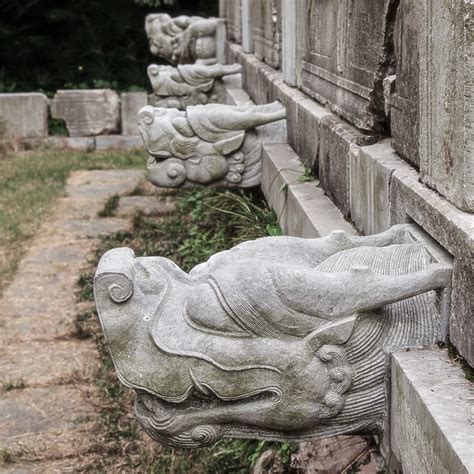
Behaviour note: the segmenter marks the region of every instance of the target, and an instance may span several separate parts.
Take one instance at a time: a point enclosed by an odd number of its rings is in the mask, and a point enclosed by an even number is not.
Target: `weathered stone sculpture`
[[[170,66],[152,64],[148,68],[147,73],[155,94],[157,95],[156,106],[161,107],[184,109],[188,106],[193,105],[212,103],[222,103],[225,91],[222,85],[216,80],[228,75],[240,73],[242,69],[240,64],[228,65],[214,64],[216,65],[203,65],[199,64]]]
[[[173,64],[189,64],[197,62],[205,64],[213,64],[217,62],[224,62],[223,45],[225,38],[225,21],[217,18],[209,18],[182,16],[172,18],[167,14],[148,14],[145,21],[145,28],[150,44],[150,53],[165,59]]]
[[[176,187],[188,184],[200,185],[213,184],[246,187],[258,185],[261,180],[261,141],[258,137],[255,127],[284,119],[286,114],[285,109],[278,101],[270,104],[237,106],[214,104],[191,106],[184,111],[167,108],[154,108],[150,106],[143,107],[138,115],[139,129],[150,157],[148,163],[149,180],[158,187]]]
[[[386,374],[387,354],[392,348],[432,344],[439,339],[440,323],[435,290],[450,284],[450,267],[433,263],[429,254],[420,244],[408,242],[403,227],[398,226],[384,233],[368,237],[351,237],[339,231],[319,240],[288,237],[270,237],[244,243],[214,256],[187,274],[166,258],[156,257],[136,258],[130,249],[122,248],[108,251],[100,261],[94,281],[95,298],[100,318],[120,381],[137,391],[136,414],[148,433],[159,442],[175,446],[196,447],[208,445],[223,437],[239,437],[287,440],[297,440],[353,433],[372,433],[380,431],[386,419]]]

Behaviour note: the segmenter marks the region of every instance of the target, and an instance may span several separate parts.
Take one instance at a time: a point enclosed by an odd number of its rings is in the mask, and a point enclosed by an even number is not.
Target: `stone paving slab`
[[[135,170],[114,171],[81,171],[72,174],[67,183],[65,196],[58,199],[48,221],[40,228],[20,264],[14,279],[5,290],[0,303],[0,450],[11,454],[18,462],[0,465],[0,472],[73,472],[79,458],[94,447],[94,437],[90,435],[98,412],[93,398],[98,398],[92,379],[98,365],[98,353],[92,340],[81,340],[76,337],[75,321],[86,305],[77,301],[77,280],[93,253],[100,235],[128,228],[130,224],[130,215],[123,218],[99,218],[98,214],[109,197],[115,194],[124,195],[135,189],[144,177],[144,172]]]

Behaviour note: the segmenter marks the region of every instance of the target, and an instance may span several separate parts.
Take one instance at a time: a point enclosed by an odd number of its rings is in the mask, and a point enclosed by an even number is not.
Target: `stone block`
[[[55,136],[50,136],[45,138],[23,139],[22,143],[26,148],[49,147],[64,149],[75,151],[82,151],[87,152],[95,150],[95,141],[93,137],[77,137]]]
[[[109,134],[118,131],[120,122],[120,100],[117,93],[109,89],[97,89],[93,90],[58,90],[52,102],[51,111],[54,118],[65,120],[67,128],[71,137],[86,136],[95,136],[103,134]]]
[[[350,148],[350,211],[351,219],[362,233],[366,235],[382,232],[390,227],[390,183],[393,170],[398,166],[400,160],[387,139],[376,144],[361,148],[355,145]]]
[[[44,137],[48,135],[48,99],[44,94],[38,93],[2,93],[0,96],[0,134],[5,133],[8,137],[23,138]]]
[[[121,130],[123,135],[139,135],[139,131],[137,123],[137,118],[139,110],[144,106],[148,105],[148,96],[146,92],[129,92],[121,94]]]
[[[174,208],[173,200],[155,195],[149,196],[121,196],[116,215],[118,217],[133,217],[139,212],[140,212],[146,215],[162,215],[170,213]]]
[[[256,57],[275,68],[280,67],[281,41],[281,0],[260,0],[251,2],[252,27],[253,41],[253,49]]]
[[[419,167],[419,120],[420,116],[419,103],[419,41],[418,34],[420,30],[422,21],[421,11],[421,3],[416,0],[401,0],[397,12],[394,31],[394,41],[396,65],[396,72],[395,89],[390,98],[390,121],[392,140],[392,146],[397,152],[401,156],[416,167]]]
[[[411,222],[416,223],[454,257],[451,303],[451,312],[449,326],[449,336],[451,341],[470,364],[474,366],[474,326],[472,322],[472,315],[474,311],[473,287],[474,277],[474,215],[460,210],[434,191],[430,190],[427,186],[420,182],[419,175],[414,169],[401,160],[391,174],[390,189],[390,225]]]
[[[351,234],[355,233],[354,229],[343,217],[341,213],[318,185],[317,181],[306,182],[302,180],[304,173],[304,168],[298,156],[290,146],[282,144],[278,145],[272,145],[266,144],[264,148],[262,166],[262,189],[270,205],[277,215],[280,224],[285,235],[314,238],[327,236],[333,230],[343,230]]]
[[[143,148],[143,142],[141,136],[133,135],[135,136],[115,135],[102,135],[95,138],[96,150],[118,149],[123,150],[139,149]]]
[[[328,105],[333,111],[359,128],[370,131],[384,131],[387,124],[383,101],[383,78],[392,73],[390,67],[392,62],[389,37],[393,24],[398,0],[382,0],[375,2],[371,0],[347,0],[336,2],[324,0],[302,0],[299,9],[299,19],[301,26],[298,30],[302,60],[297,62],[300,69],[297,74],[300,88],[322,103]]]
[[[391,356],[392,362],[391,393],[391,448],[402,465],[404,473],[409,474],[453,473],[466,474],[474,472],[474,453],[471,442],[474,438],[474,426],[472,422],[472,387],[460,368],[442,351],[411,351],[395,353]]]
[[[423,10],[420,49],[420,169],[422,181],[445,197],[462,210],[474,212],[474,61],[474,3],[470,0],[459,0],[455,2],[446,2],[442,0],[426,0],[422,2]]]
[[[344,216],[348,216],[350,211],[349,204],[349,167],[351,156],[349,152],[351,144],[360,145],[368,145],[374,142],[374,137],[363,133],[353,127],[346,122],[333,115],[323,116],[320,122],[320,129],[319,177],[321,186],[342,212]]]

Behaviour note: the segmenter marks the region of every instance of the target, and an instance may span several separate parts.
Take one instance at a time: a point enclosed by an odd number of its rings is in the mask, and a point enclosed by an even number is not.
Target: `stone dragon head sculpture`
[[[188,106],[184,112],[176,109],[146,106],[141,109],[138,115],[138,127],[150,157],[147,164],[149,180],[158,187],[177,187],[185,185],[204,185],[208,184],[247,187],[258,185],[261,180],[261,163],[262,143],[258,136],[256,127],[284,119],[287,111],[278,101],[270,104],[237,106],[218,104]]]
[[[165,257],[136,258],[130,248],[112,249],[102,257],[95,276],[94,289],[98,312],[118,376],[123,384],[136,390],[136,414],[148,433],[159,442],[174,446],[195,447],[206,446],[223,437],[245,437],[275,440],[299,440],[343,434],[377,432],[383,425],[386,413],[386,368],[388,351],[392,348],[431,344],[440,338],[440,323],[435,290],[449,285],[452,268],[435,263],[422,245],[410,241],[403,227],[397,226],[384,233],[367,237],[353,237],[337,231],[325,238],[270,237],[244,243],[214,256],[187,274]]]
[[[151,53],[168,61],[172,64],[191,64],[197,62],[204,64],[213,64],[217,62],[217,53],[216,36],[218,32],[219,25],[224,25],[223,21],[216,18],[207,18],[184,16],[173,18],[166,14],[148,14],[145,20],[145,30],[149,41]]]

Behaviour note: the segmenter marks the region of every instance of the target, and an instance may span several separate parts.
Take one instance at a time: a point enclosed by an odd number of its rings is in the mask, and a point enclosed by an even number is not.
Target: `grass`
[[[132,230],[128,232],[118,232],[102,238],[89,272],[79,277],[79,299],[90,301],[93,299],[91,282],[98,259],[106,251],[117,246],[130,246],[137,255],[160,255],[170,258],[187,271],[216,252],[229,248],[242,241],[269,235],[279,235],[280,231],[274,214],[267,206],[259,192],[226,191],[213,189],[198,190],[184,190],[180,192],[175,212],[163,217],[136,215]],[[97,319],[87,312],[78,316],[76,323],[76,332],[83,337],[88,334],[95,339],[102,359],[96,379],[102,397],[98,404],[101,408],[99,424],[96,431],[102,451],[87,466],[88,470],[103,472],[115,471],[119,465],[125,471],[159,473],[247,473],[258,456],[267,449],[272,447],[277,450],[280,461],[289,473],[291,454],[297,450],[296,443],[274,443],[252,440],[223,440],[208,448],[193,450],[167,448],[148,440],[131,414],[133,402],[133,391],[124,388],[118,381],[101,333]]]
[[[120,199],[120,195],[116,194],[115,194],[111,196],[110,196],[105,203],[103,209],[98,212],[98,217],[113,217],[115,214],[117,210],[119,203]]]
[[[63,193],[66,181],[71,171],[79,170],[133,168],[143,168],[146,160],[144,152],[131,151],[123,152],[118,151],[108,152],[81,153],[50,149],[13,153],[9,152],[0,156],[0,294],[13,275],[24,251],[25,246],[51,211],[53,202]]]

